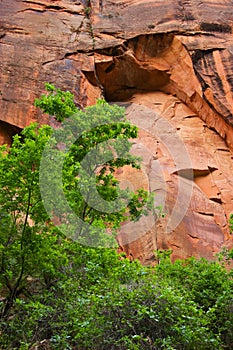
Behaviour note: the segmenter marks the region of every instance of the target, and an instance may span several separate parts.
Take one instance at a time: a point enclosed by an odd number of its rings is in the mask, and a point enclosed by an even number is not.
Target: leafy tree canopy
[[[0,195],[1,237],[0,236],[1,269],[0,284],[6,288],[6,297],[2,307],[2,316],[7,315],[15,300],[18,296],[27,290],[28,279],[36,277],[51,280],[58,265],[64,262],[65,256],[59,261],[60,251],[57,242],[64,233],[82,243],[91,242],[93,246],[115,244],[115,236],[110,234],[125,220],[136,220],[142,215],[147,213],[147,208],[153,204],[146,191],[140,190],[136,193],[120,189],[118,181],[114,176],[114,170],[128,163],[135,167],[139,167],[139,160],[129,154],[131,144],[128,140],[137,136],[137,128],[126,121],[123,108],[113,105],[111,106],[101,99],[95,106],[89,107],[84,111],[78,110],[75,106],[71,92],[63,92],[50,84],[46,84],[48,94],[36,100],[36,105],[42,108],[44,112],[54,115],[59,121],[76,113],[66,124],[66,129],[59,127],[56,134],[51,127],[46,125],[40,126],[35,123],[25,128],[20,135],[14,136],[11,147],[1,146],[0,151]],[[74,236],[69,232],[72,227],[59,196],[64,194],[74,215],[75,220],[80,220]],[[110,210],[106,212],[99,203],[95,201],[96,193],[103,202],[109,204],[121,194],[124,204],[120,210]],[[69,152],[60,147],[60,138],[65,134],[65,142],[82,125],[80,136],[70,147]],[[53,157],[63,160],[61,169],[57,169],[57,162],[52,162]],[[48,152],[43,151],[49,142],[50,147]],[[88,153],[93,149],[92,158],[87,158]],[[41,193],[47,192],[42,201]],[[42,181],[40,178],[42,171],[44,175]],[[52,212],[48,211],[52,202]],[[103,142],[110,139],[109,145]],[[109,234],[106,236],[106,226]],[[44,158],[43,167],[40,165]],[[43,206],[47,203],[46,211]],[[62,224],[66,228],[62,231]],[[86,162],[84,168],[82,161]],[[52,224],[56,221],[57,225]]]

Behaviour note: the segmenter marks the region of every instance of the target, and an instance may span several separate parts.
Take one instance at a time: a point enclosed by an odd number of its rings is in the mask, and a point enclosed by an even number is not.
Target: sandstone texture
[[[49,122],[49,117],[41,114],[33,105],[34,99],[44,91],[44,82],[50,82],[63,89],[74,92],[77,105],[81,108],[93,104],[98,97],[104,97],[110,102],[116,102],[124,105],[129,119],[139,127],[139,136],[133,147],[133,152],[143,157],[143,168],[137,172],[127,168],[117,175],[121,181],[130,183],[131,188],[143,187],[155,193],[155,206],[162,205],[166,214],[164,218],[157,218],[158,213],[142,219],[139,223],[124,225],[118,237],[120,249],[133,259],[139,258],[144,264],[153,262],[155,249],[173,249],[172,259],[183,258],[193,255],[210,259],[225,246],[233,247],[233,239],[228,230],[228,219],[233,210],[233,29],[233,4],[231,0],[166,0],[81,0],[1,0],[0,5],[0,143],[9,143],[13,135],[32,121]]]

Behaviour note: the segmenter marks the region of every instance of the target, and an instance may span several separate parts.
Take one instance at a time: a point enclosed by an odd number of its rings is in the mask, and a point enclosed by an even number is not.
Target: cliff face
[[[97,97],[103,96],[109,101],[121,102],[125,105],[128,118],[140,128],[139,137],[132,150],[143,157],[143,167],[139,173],[126,168],[118,177],[123,181],[130,181],[133,188],[144,186],[154,192],[156,205],[163,204],[167,216],[156,221],[152,216],[134,225],[124,225],[118,239],[120,246],[128,255],[147,263],[153,261],[153,249],[173,248],[173,258],[195,255],[210,258],[225,245],[231,247],[233,242],[228,230],[228,218],[233,209],[233,93],[233,13],[231,0],[208,1],[180,0],[171,1],[131,0],[116,1],[106,0],[99,1],[49,0],[2,0],[0,4],[1,14],[0,36],[1,70],[1,81],[0,142],[8,142],[13,134],[34,120],[44,123],[49,121],[33,107],[33,101],[43,90],[44,82],[48,81],[63,89],[70,89],[75,95],[77,104],[81,107],[94,103]]]

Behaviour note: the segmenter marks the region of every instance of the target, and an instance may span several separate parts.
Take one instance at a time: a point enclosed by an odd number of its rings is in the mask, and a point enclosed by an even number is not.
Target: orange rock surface
[[[0,143],[10,143],[12,135],[36,119],[43,124],[50,120],[33,107],[33,101],[44,89],[44,82],[48,81],[63,89],[74,92],[77,105],[82,108],[95,102],[96,98],[103,96],[110,102],[119,102],[125,105],[128,118],[140,128],[139,136],[132,150],[143,157],[143,169],[138,173],[126,168],[119,176],[122,181],[129,183],[132,188],[143,186],[155,193],[155,206],[162,205],[166,214],[164,218],[156,219],[156,215],[145,218],[140,223],[123,226],[118,238],[120,248],[133,258],[139,258],[144,264],[153,262],[155,249],[173,249],[173,259],[194,255],[211,259],[224,246],[233,247],[233,240],[228,229],[228,218],[233,209],[233,60],[233,13],[231,0],[206,1],[180,0],[124,0],[120,1],[106,0],[1,0],[0,5],[1,20],[0,27]]]

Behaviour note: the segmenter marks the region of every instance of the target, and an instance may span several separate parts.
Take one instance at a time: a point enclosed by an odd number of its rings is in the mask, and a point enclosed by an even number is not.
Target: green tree
[[[22,135],[15,135],[12,145],[8,150],[6,146],[0,147],[0,213],[1,217],[0,228],[0,282],[3,287],[7,289],[5,302],[2,306],[2,316],[6,315],[17,296],[23,292],[27,293],[26,286],[28,277],[42,269],[40,262],[44,258],[43,249],[41,249],[47,239],[43,233],[48,230],[45,222],[48,217],[42,205],[38,183],[40,158],[45,144],[49,139],[51,132],[51,128],[45,126],[39,129],[36,124],[32,124],[31,126],[22,131]]]
[[[43,163],[43,186],[45,194],[45,200],[48,205],[48,211],[67,226],[66,234],[75,237],[82,243],[95,245],[97,241],[103,242],[108,238],[113,243],[106,234],[98,236],[101,231],[105,233],[106,227],[112,231],[119,227],[122,222],[128,220],[137,220],[143,215],[147,215],[148,210],[153,210],[153,199],[146,190],[141,189],[136,193],[120,189],[119,183],[115,175],[116,169],[127,165],[137,168],[141,166],[138,158],[129,154],[132,144],[129,140],[137,137],[137,127],[130,124],[126,119],[123,108],[116,105],[110,105],[103,100],[98,100],[96,105],[88,107],[83,111],[74,107],[73,95],[55,88],[54,86],[47,84],[47,94],[36,100],[36,105],[46,113],[53,115],[59,110],[59,121],[69,117],[53,135],[55,140],[49,149]],[[73,212],[69,217],[63,198],[63,190]],[[78,217],[80,219],[78,227],[74,224],[74,232],[72,232],[72,225],[66,224],[71,222],[75,223]],[[59,206],[55,205],[51,200],[55,192]],[[62,186],[60,175],[61,164],[63,169]],[[63,154],[59,148],[60,144],[65,150]],[[51,162],[51,153],[56,161]],[[83,238],[88,232],[88,240]],[[51,185],[51,173],[52,175],[52,188]]]
[[[146,191],[140,190],[137,194],[133,194],[128,191],[121,191],[114,176],[114,170],[126,164],[131,164],[138,167],[138,160],[129,154],[130,145],[128,138],[136,137],[137,129],[126,122],[123,109],[117,106],[111,106],[102,101],[84,111],[80,111],[75,107],[72,94],[59,90],[47,83],[48,96],[43,95],[36,103],[53,115],[58,114],[58,120],[68,117],[71,113],[76,112],[71,127],[69,123],[66,132],[66,137],[73,133],[75,125],[83,125],[82,135],[71,147],[68,153],[59,148],[59,136],[56,140],[53,129],[46,125],[40,126],[35,123],[25,128],[20,135],[15,135],[10,149],[5,146],[0,147],[0,285],[4,298],[1,302],[1,316],[6,318],[15,301],[20,295],[30,296],[32,281],[38,279],[42,285],[49,288],[67,263],[66,255],[63,250],[66,239],[53,223],[45,208],[41,195],[42,184],[48,189],[49,196],[48,201],[55,201],[55,207],[63,208],[56,193],[50,190],[51,184],[55,184],[55,190],[64,192],[73,211],[81,223],[85,222],[92,228],[89,233],[96,232],[101,227],[101,241],[94,235],[94,239],[104,245],[106,240],[105,228],[112,230],[118,227],[122,221],[136,219],[147,211],[148,195]],[[107,212],[98,208],[94,208],[87,202],[87,197],[91,197],[93,188],[97,188],[100,195],[107,203],[118,196],[118,189],[126,201],[126,206],[117,212]],[[92,148],[97,150],[99,142],[107,141],[110,137],[111,141],[106,151],[105,144],[92,156],[91,171],[97,174],[92,178],[81,171],[81,162]],[[62,181],[56,183],[56,169],[51,168],[50,163],[53,156],[63,160]],[[52,148],[44,157],[46,161],[45,182],[40,184],[41,161],[45,147],[49,140],[52,144]],[[75,238],[82,238],[83,228],[81,224]],[[102,124],[97,127],[92,127],[96,120],[100,120]],[[80,191],[80,185],[81,181],[87,192]],[[63,134],[64,130],[61,127],[58,131],[58,136]],[[106,163],[102,164],[103,156],[108,158]],[[59,213],[53,213],[59,220]],[[90,190],[90,181],[94,182]],[[124,142],[118,142],[121,137]],[[126,155],[125,160],[121,155]]]

